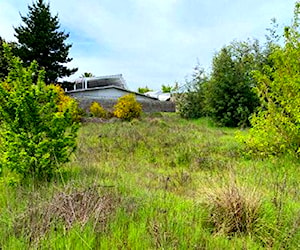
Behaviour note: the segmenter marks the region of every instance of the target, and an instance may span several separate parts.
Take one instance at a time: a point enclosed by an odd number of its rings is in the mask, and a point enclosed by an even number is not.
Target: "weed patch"
[[[94,230],[104,229],[109,215],[113,213],[117,204],[117,200],[110,195],[100,195],[98,192],[96,187],[92,187],[80,190],[73,188],[55,194],[51,200],[31,207],[16,219],[14,229],[17,234],[23,234],[29,237],[30,242],[35,242],[52,228],[62,226],[64,230],[70,230],[75,225],[79,225],[82,229],[88,222],[92,221]]]

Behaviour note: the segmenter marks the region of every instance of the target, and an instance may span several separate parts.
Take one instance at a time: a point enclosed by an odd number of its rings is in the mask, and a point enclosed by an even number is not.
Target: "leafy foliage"
[[[78,125],[76,121],[77,117],[77,103],[69,97],[64,95],[63,91],[60,87],[52,85],[45,85],[44,79],[45,71],[38,71],[38,64],[33,61],[27,69],[23,67],[20,59],[9,54],[8,58],[11,70],[6,80],[0,83],[0,114],[1,124],[0,132],[1,146],[0,151],[1,159],[0,166],[8,169],[21,175],[21,177],[50,178],[58,167],[69,160],[70,155],[76,147],[76,140]]]
[[[125,95],[119,98],[117,103],[114,107],[114,115],[119,118],[123,120],[129,121],[133,119],[134,118],[139,118],[142,112],[142,106],[136,100],[135,96],[132,94],[127,94],[129,95]]]
[[[4,55],[4,51],[3,46],[4,41],[0,36],[0,80],[5,78],[7,76],[8,72],[8,65],[6,59]]]
[[[57,15],[52,18],[50,11],[50,6],[43,1],[45,0],[37,0],[32,6],[28,6],[29,12],[27,16],[21,16],[22,20],[25,23],[19,27],[15,28],[15,35],[18,40],[20,46],[16,52],[26,65],[29,65],[33,60],[37,61],[39,66],[46,70],[45,79],[46,83],[55,82],[59,77],[69,76],[77,71],[77,68],[69,69],[62,64],[70,62],[72,59],[68,57],[68,52],[72,45],[63,43],[70,35],[60,31],[59,30],[60,27],[58,17]]]
[[[92,116],[96,117],[103,118],[107,117],[107,113],[105,109],[98,103],[97,102],[93,102],[90,107],[90,112],[92,115]]]
[[[84,72],[81,76],[82,78],[87,77],[94,77],[95,75],[90,72]]]
[[[251,124],[253,127],[250,131],[250,135],[245,140],[249,148],[251,153],[258,153],[262,155],[270,154],[291,153],[300,156],[300,69],[300,64],[299,60],[300,54],[300,43],[299,41],[300,35],[298,31],[299,23],[300,4],[296,3],[294,23],[285,29],[285,43],[282,48],[278,46],[273,48],[270,58],[272,65],[266,66],[263,73],[258,71],[254,74],[258,82],[256,89],[261,101],[261,106],[258,112],[251,119]]]
[[[152,91],[149,87],[148,89],[148,86],[144,86],[146,87],[139,87],[138,90],[139,93],[143,94],[147,92]]]
[[[172,86],[168,85],[164,85],[163,83],[162,88],[162,92],[165,93],[170,93],[172,90]]]
[[[6,41],[0,37],[0,81],[4,79],[8,74],[9,70],[8,68],[8,64],[9,64],[5,55],[4,48],[3,44],[7,42]],[[11,42],[7,43],[11,48],[12,51],[15,51],[17,48],[17,44],[14,42]]]

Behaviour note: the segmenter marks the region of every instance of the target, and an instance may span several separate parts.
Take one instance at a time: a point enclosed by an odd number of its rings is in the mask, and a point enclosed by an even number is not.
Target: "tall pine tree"
[[[21,16],[22,20],[25,23],[19,27],[15,28],[15,36],[18,40],[19,44],[19,48],[17,54],[27,66],[34,60],[38,61],[39,66],[44,68],[46,72],[46,82],[49,83],[57,81],[57,79],[65,76],[69,76],[77,71],[77,68],[69,69],[66,66],[62,65],[73,60],[67,56],[72,45],[70,44],[65,44],[65,41],[70,35],[58,30],[60,29],[58,15],[52,17],[50,11],[50,6],[43,1],[45,0],[37,0],[32,6],[28,6],[29,12],[27,16]]]

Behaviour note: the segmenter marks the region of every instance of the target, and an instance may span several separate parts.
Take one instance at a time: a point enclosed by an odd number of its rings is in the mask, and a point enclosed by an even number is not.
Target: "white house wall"
[[[129,94],[129,92],[118,89],[112,88],[108,88],[110,89],[103,89],[88,91],[82,91],[74,92],[70,93],[70,95],[76,98],[85,98],[104,99],[118,99],[118,98],[127,94]],[[137,102],[138,101],[153,101],[153,99],[151,98],[145,97],[147,96],[136,95]]]

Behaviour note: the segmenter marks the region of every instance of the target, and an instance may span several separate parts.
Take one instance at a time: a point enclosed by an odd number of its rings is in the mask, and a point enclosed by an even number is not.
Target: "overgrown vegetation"
[[[49,85],[47,86],[44,81],[44,71],[38,71],[38,66],[35,61],[27,68],[23,67],[20,59],[11,55],[9,47],[5,46],[9,64],[10,70],[7,79],[0,83],[0,157],[0,169],[9,170],[18,174],[21,178],[30,177],[41,179],[47,179],[51,177],[59,166],[69,160],[70,154],[76,149],[76,139],[78,126],[77,122],[78,118],[78,114],[77,103],[72,99],[64,94],[63,90],[59,86]]]
[[[273,20],[273,27],[269,29],[270,33],[265,46],[261,47],[258,41],[234,42],[222,49],[213,59],[211,74],[207,76],[202,69],[197,66],[192,82],[186,84],[186,90],[181,93],[177,94],[177,105],[180,115],[185,118],[197,118],[207,116],[211,117],[219,126],[238,127],[246,128],[251,125],[250,133],[245,137],[239,135],[240,140],[247,144],[246,154],[257,154],[261,156],[286,154],[300,155],[300,89],[299,62],[298,62],[300,47],[299,41],[300,37],[299,28],[300,3],[297,1],[295,5],[293,24],[284,28],[284,45],[278,44],[279,38],[276,32],[276,24]]]
[[[217,128],[207,119],[187,121],[174,115],[162,114],[154,114],[132,122],[100,123],[84,124],[79,133],[77,150],[71,162],[63,168],[53,182],[40,186],[31,184],[20,186],[17,189],[1,182],[0,197],[0,244],[3,249],[51,248],[70,249],[114,249],[118,248],[143,249],[279,249],[283,248],[292,249],[299,249],[300,235],[299,192],[300,188],[299,161],[290,157],[275,158],[262,160],[256,159],[247,160],[240,156],[244,146],[237,142],[234,136],[236,129]]]
[[[205,73],[203,69],[198,65],[195,69],[192,81],[187,83],[183,94],[178,94],[178,110],[181,116],[187,118],[197,118],[207,116],[212,117],[216,123],[221,126],[238,127],[244,127],[249,125],[249,117],[259,105],[259,100],[253,89],[257,84],[255,79],[252,75],[252,70],[262,70],[263,66],[267,63],[266,56],[267,52],[262,49],[257,40],[249,41],[243,42],[233,42],[229,45],[222,48],[221,51],[214,56],[212,64],[212,70],[210,74]]]
[[[142,108],[133,95],[122,96],[114,108],[114,115],[127,122],[106,121],[97,118],[97,123],[85,123],[77,136],[78,124],[80,117],[76,102],[65,94],[59,86],[45,84],[45,74],[47,83],[60,76],[71,74],[74,70],[56,67],[40,71],[38,63],[25,56],[24,62],[13,56],[5,44],[6,54],[0,51],[0,128],[0,249],[240,249],[300,249],[300,179],[299,168],[300,138],[299,31],[300,2],[296,2],[294,23],[285,29],[285,42],[283,46],[277,45],[271,37],[263,50],[257,41],[233,42],[215,55],[211,74],[207,76],[200,66],[196,68],[192,83],[187,84],[185,93],[177,93],[179,100],[178,108],[182,118],[203,118],[196,120],[185,120],[174,114],[142,114]],[[30,9],[29,17],[23,17],[23,21],[31,27],[16,28],[20,41],[28,35],[39,35],[43,27],[53,35],[58,27],[57,16],[52,18],[47,4],[42,0],[38,0]],[[106,117],[106,111],[96,102],[89,108],[92,115],[98,117]],[[25,39],[23,48],[19,48],[19,53],[36,42],[45,50],[44,39]],[[36,29],[42,23],[35,23],[41,14],[48,23],[40,29]],[[252,129],[240,131],[230,127],[247,127],[249,115]],[[67,56],[70,45],[63,45],[64,62],[69,61]],[[61,42],[69,35],[56,33]],[[47,60],[47,50],[38,54]],[[163,86],[164,93],[173,89],[169,86]],[[54,44],[53,37],[46,40]],[[27,68],[22,63],[31,63]],[[259,104],[258,112],[253,114]],[[24,180],[19,183],[16,178]]]
[[[255,90],[260,98],[261,106],[259,112],[251,117],[251,123],[252,127],[248,136],[245,140],[247,144],[249,153],[257,153],[264,156],[285,153],[291,153],[300,156],[300,70],[300,64],[298,59],[300,56],[300,43],[299,41],[300,35],[298,31],[299,23],[300,4],[298,3],[295,9],[295,14],[293,26],[286,27],[285,34],[285,43],[283,47],[277,46],[274,47],[270,56],[271,66],[265,65],[264,72],[256,71],[255,74],[258,84]]]

